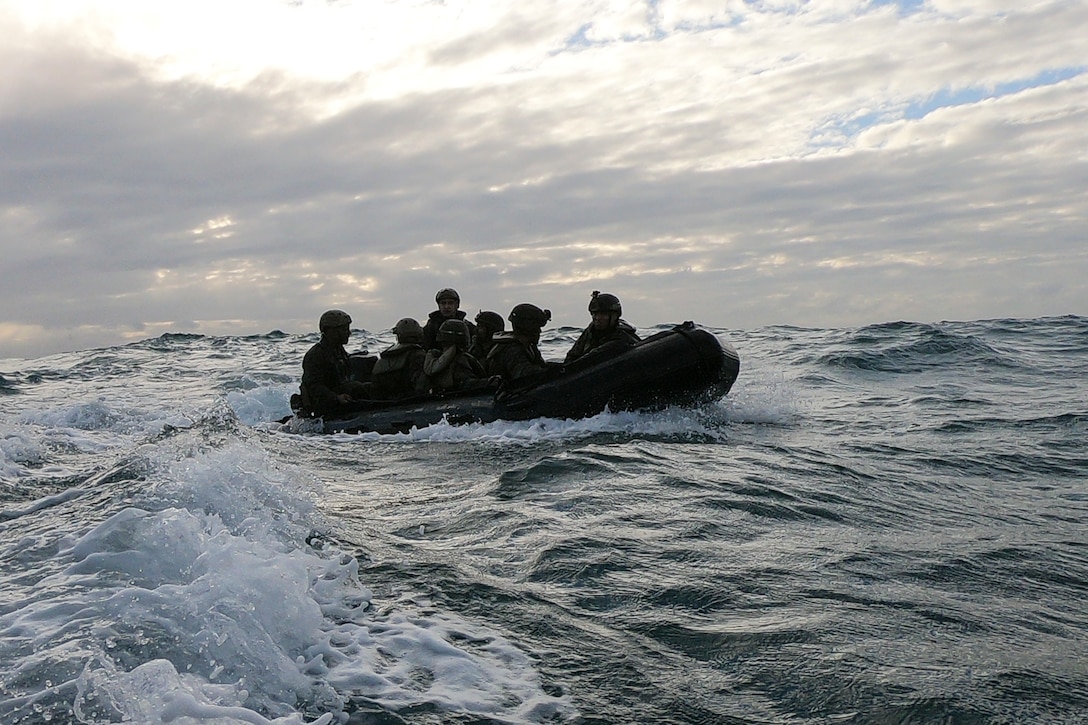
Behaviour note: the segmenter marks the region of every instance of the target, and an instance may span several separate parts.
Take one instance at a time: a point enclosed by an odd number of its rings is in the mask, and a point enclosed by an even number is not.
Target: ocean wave
[[[55,543],[47,575],[22,585],[18,600],[0,609],[0,654],[5,662],[18,662],[24,684],[17,686],[9,679],[0,703],[0,713],[8,723],[39,716],[145,721],[179,717],[230,718],[273,723],[332,722],[357,697],[389,709],[423,706],[524,722],[540,721],[571,709],[562,697],[542,691],[532,660],[500,634],[448,612],[437,612],[413,595],[385,601],[380,612],[371,607],[373,596],[361,580],[358,560],[313,531],[328,527],[313,504],[314,481],[273,463],[265,454],[238,441],[208,450],[197,430],[192,437],[177,436],[142,449],[147,459],[137,488],[78,536],[65,536]],[[75,490],[24,513],[41,515],[48,507],[78,509],[94,490],[95,480],[84,491]],[[53,683],[42,693],[31,682]]]
[[[0,413],[0,720],[11,723],[153,721],[295,725],[356,723],[759,722],[903,721],[1078,722],[1088,703],[1083,683],[1088,502],[1084,488],[1088,319],[1066,318],[873,325],[856,329],[770,328],[724,331],[746,360],[739,382],[726,399],[695,408],[464,426],[443,424],[397,436],[290,434],[279,425],[315,334],[172,338],[21,362],[3,375],[17,387]],[[572,327],[544,339],[546,357],[562,356]],[[387,344],[389,334],[357,332],[354,342]]]
[[[898,327],[882,326],[876,330],[866,327],[841,346],[843,349],[824,354],[817,359],[823,366],[850,368],[868,371],[907,374],[945,367],[984,366],[994,369],[1018,368],[1023,366],[1013,354],[999,349],[973,336],[960,334],[932,325],[921,325],[915,323]]]

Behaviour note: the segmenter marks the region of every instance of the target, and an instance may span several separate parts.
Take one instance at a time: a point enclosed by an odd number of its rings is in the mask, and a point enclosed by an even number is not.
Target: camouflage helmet
[[[622,315],[622,307],[619,299],[614,295],[607,293],[601,293],[596,290],[592,292],[590,301],[588,307],[589,312],[607,312]]]
[[[482,329],[487,329],[496,332],[501,332],[505,330],[505,322],[502,317],[498,313],[491,311],[480,311],[475,318],[475,322],[478,327]]]
[[[398,343],[403,344],[415,343],[418,344],[422,342],[423,336],[423,331],[418,321],[413,318],[407,317],[398,321],[395,325],[393,329],[395,335]]]
[[[522,303],[515,306],[508,317],[514,329],[541,329],[551,318],[551,314],[549,310],[540,308],[534,305],[527,303]]]
[[[443,288],[436,293],[435,299],[436,303],[440,303],[443,299],[451,299],[460,304],[460,297],[456,290],[449,288]]]
[[[470,335],[468,327],[464,321],[457,319],[451,319],[442,323],[437,332],[435,340],[437,345],[441,347],[445,347],[449,345],[454,345],[460,349],[465,349],[471,344]]]
[[[322,314],[319,321],[319,330],[323,332],[326,330],[342,326],[350,326],[352,319],[346,312],[338,309],[331,309]]]

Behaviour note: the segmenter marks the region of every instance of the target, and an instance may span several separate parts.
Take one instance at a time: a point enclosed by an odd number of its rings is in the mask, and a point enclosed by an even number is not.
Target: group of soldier
[[[305,354],[300,391],[301,409],[312,415],[330,415],[361,400],[395,400],[424,394],[498,387],[536,375],[554,364],[544,360],[538,348],[541,330],[551,318],[550,311],[529,303],[516,304],[507,317],[512,329],[506,332],[504,320],[496,311],[480,311],[470,323],[460,308],[460,296],[453,288],[444,288],[435,295],[437,309],[430,313],[424,326],[413,318],[403,318],[392,327],[397,342],[381,352],[366,382],[352,379],[351,362],[345,346],[350,336],[351,317],[342,310],[327,310],[318,321],[322,339]],[[568,352],[564,364],[607,349],[632,346],[640,340],[634,328],[621,318],[623,308],[615,295],[593,291],[588,307],[592,320]]]

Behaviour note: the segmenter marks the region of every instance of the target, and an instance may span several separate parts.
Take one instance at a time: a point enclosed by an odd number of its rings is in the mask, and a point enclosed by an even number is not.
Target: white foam
[[[451,712],[493,716],[508,722],[533,722],[570,709],[566,701],[543,692],[531,658],[495,631],[406,597],[383,603],[381,614],[370,609],[372,594],[359,579],[358,561],[330,543],[318,549],[305,543],[313,530],[323,524],[312,499],[318,484],[304,473],[275,463],[245,439],[208,452],[199,441],[174,438],[140,448],[150,461],[142,495],[95,526],[59,541],[49,574],[26,589],[23,601],[0,616],[0,649],[27,677],[60,682],[56,663],[83,659],[82,675],[56,686],[76,690],[73,711],[110,721],[202,723],[303,723],[303,714],[323,724],[342,717],[347,699],[360,696],[391,709],[422,703]]]
[[[76,713],[82,720],[93,721],[94,716],[103,712],[121,714],[126,721],[175,723],[179,725],[232,725],[245,723],[251,725],[301,725],[306,721],[297,713],[273,719],[266,718],[243,705],[248,693],[234,685],[214,685],[192,675],[178,673],[173,664],[167,660],[157,659],[140,665],[126,673],[108,665],[86,669],[79,679]],[[312,721],[311,725],[326,725],[333,721],[334,714],[328,713]]]
[[[357,441],[388,443],[439,443],[480,442],[504,446],[528,446],[546,442],[574,441],[602,434],[686,438],[719,438],[724,435],[722,427],[730,421],[724,409],[718,403],[696,408],[672,407],[657,411],[637,411],[605,412],[583,419],[538,418],[524,421],[503,421],[453,425],[445,421],[423,428],[414,428],[404,433],[382,434],[373,432],[328,434],[321,438],[342,443]],[[316,433],[319,429],[308,430],[288,424],[287,431],[293,433]]]
[[[538,722],[558,714],[574,715],[568,701],[543,692],[532,660],[508,639],[454,614],[437,612],[424,597],[402,596],[389,613],[370,617],[363,626],[345,626],[334,631],[325,648],[316,647],[310,651],[331,664],[325,676],[340,691],[352,691],[399,708],[426,703],[451,711],[495,716],[520,722]],[[358,652],[370,652],[372,656],[360,657]]]
[[[90,431],[112,431],[120,433],[141,433],[153,430],[159,430],[166,425],[177,427],[186,427],[192,423],[188,418],[164,411],[151,411],[113,406],[103,400],[98,400],[45,410],[25,412],[20,416],[21,422],[35,424],[44,427],[65,428]]]
[[[791,422],[804,406],[804,402],[799,398],[796,384],[790,383],[782,372],[765,366],[760,366],[755,371],[743,372],[728,396],[720,402],[721,412],[725,419],[733,423],[778,424]]]
[[[282,384],[284,385],[256,387],[251,389],[231,391],[226,396],[227,403],[235,412],[240,422],[249,426],[256,426],[291,415],[290,404],[290,395],[298,391],[298,386],[294,384]]]
[[[41,443],[28,434],[27,430],[15,430],[10,429],[0,431],[0,480],[13,480],[29,475],[28,465],[40,465],[44,460],[44,455]]]

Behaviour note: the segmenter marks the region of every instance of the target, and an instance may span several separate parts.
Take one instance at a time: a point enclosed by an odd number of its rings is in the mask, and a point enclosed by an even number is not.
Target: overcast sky
[[[771,324],[840,328],[894,320],[931,321],[1088,313],[1088,1],[865,0],[444,0],[0,0],[0,359],[126,343],[174,331],[215,335],[313,331],[323,309],[347,309],[359,329],[386,330],[401,316],[426,317],[439,287],[456,287],[469,314],[528,301],[553,310],[556,324],[584,326],[592,289],[617,293],[636,327],[690,319],[711,326],[745,330]]]

